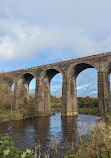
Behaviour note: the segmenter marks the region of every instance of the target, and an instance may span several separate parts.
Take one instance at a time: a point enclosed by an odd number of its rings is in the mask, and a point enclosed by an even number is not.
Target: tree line
[[[98,107],[98,98],[93,98],[88,96],[83,98],[82,97],[78,97],[77,99],[77,103],[79,108],[93,108]],[[62,101],[62,97],[58,98],[55,96],[51,96],[51,103],[52,109],[54,106],[54,108],[58,107],[56,108],[61,108]]]

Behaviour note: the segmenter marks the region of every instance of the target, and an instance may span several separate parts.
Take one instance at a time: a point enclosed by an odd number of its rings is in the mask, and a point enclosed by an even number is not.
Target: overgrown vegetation
[[[51,110],[54,111],[60,112],[61,110],[62,98],[58,98],[55,96],[51,96]]]
[[[101,119],[96,127],[93,127],[91,128],[92,132],[91,137],[85,137],[84,142],[83,139],[79,139],[82,140],[75,146],[71,147],[67,153],[67,155],[63,158],[110,158],[111,156],[111,111],[105,114],[105,116],[101,117]]]
[[[84,98],[80,97],[77,98],[78,108],[79,115],[80,114],[84,114],[97,115],[98,113],[98,99],[96,98],[92,98],[88,96]]]
[[[23,102],[19,104],[19,108],[18,109],[21,114],[23,114],[23,117],[24,119],[29,118],[33,118],[37,116],[37,109],[34,102],[34,98],[33,94],[29,94],[29,101],[27,101],[26,97]]]
[[[79,108],[93,108],[98,107],[98,99],[96,98],[92,98],[88,96],[84,98],[80,97],[77,98],[77,101]]]
[[[37,115],[37,111],[36,107],[34,103],[34,98],[32,94],[29,95],[29,101],[27,101],[26,97],[19,105],[19,107],[16,111],[15,106],[13,103],[13,96],[14,94],[12,90],[11,89],[13,82],[14,82],[12,78],[14,78],[9,74],[1,74],[0,77],[0,122],[2,121],[15,120],[28,118],[32,118],[36,116]]]
[[[0,158],[30,158],[34,157],[34,152],[32,150],[28,149],[24,149],[21,151],[17,148],[16,148],[12,138],[6,134],[4,135],[0,135]]]

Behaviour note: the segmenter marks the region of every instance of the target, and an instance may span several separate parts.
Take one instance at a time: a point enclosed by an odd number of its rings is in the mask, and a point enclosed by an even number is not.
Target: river
[[[35,144],[39,144],[40,141],[41,152],[42,154],[45,153],[49,152],[51,156],[49,157],[53,157],[54,151],[54,147],[56,148],[57,146],[58,150],[58,157],[62,157],[72,142],[75,144],[80,140],[80,138],[89,133],[90,133],[90,128],[88,128],[92,125],[96,125],[98,121],[97,120],[97,116],[87,115],[78,115],[78,117],[62,117],[61,119],[61,113],[55,113],[55,115],[48,117],[39,117],[34,119],[20,120],[15,121],[11,121],[0,123],[0,134],[8,133],[14,140],[14,141],[16,145],[19,149],[26,148],[30,148],[30,149],[34,148]]]

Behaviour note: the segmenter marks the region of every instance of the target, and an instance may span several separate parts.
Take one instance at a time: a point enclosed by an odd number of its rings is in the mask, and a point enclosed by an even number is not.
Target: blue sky
[[[87,0],[39,0],[0,0],[0,72],[3,72],[15,70],[46,64],[67,60],[90,55],[94,54],[103,53],[111,50],[111,22],[110,18],[111,12],[111,0],[95,0],[91,1]],[[82,94],[83,89],[87,94],[95,96],[94,91],[96,92],[97,88],[89,92],[89,87],[91,87],[95,84],[95,80],[96,70],[85,71],[86,75],[83,74],[83,76],[87,76],[87,80],[91,81],[91,84],[89,86],[86,82],[82,83],[84,77],[78,76],[77,87],[78,85],[78,95],[84,95],[84,91]],[[58,95],[59,87],[55,86],[56,81],[59,81],[58,86],[61,81],[60,76],[57,76],[52,84],[53,94]],[[89,76],[92,76],[93,79],[90,79]],[[34,84],[32,84],[32,90]]]

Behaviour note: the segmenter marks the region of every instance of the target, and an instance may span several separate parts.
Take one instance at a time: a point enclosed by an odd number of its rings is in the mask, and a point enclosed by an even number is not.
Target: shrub
[[[73,154],[74,158],[82,158],[80,157],[85,158],[110,158],[111,156],[111,127],[110,125],[105,123],[104,121],[100,121],[96,127],[92,127],[92,133],[91,138],[87,139],[79,145],[76,149],[77,150],[73,150],[72,156]],[[68,155],[65,157],[69,157],[71,158],[68,153]]]
[[[15,145],[12,138],[6,134],[4,135],[0,135],[0,158],[32,158],[34,154],[33,155],[33,151],[32,151],[29,149],[28,149],[21,151],[15,147]]]

